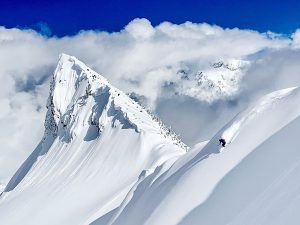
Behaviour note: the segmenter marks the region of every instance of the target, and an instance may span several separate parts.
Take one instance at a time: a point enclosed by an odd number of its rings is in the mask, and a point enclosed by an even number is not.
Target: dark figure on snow
[[[219,138],[219,143],[223,146],[221,147],[225,147],[226,143],[225,139],[221,138],[220,140]]]

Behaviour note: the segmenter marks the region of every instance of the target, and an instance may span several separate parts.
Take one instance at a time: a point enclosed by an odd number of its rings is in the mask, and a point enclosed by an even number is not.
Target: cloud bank
[[[298,62],[300,58],[300,33],[298,29],[290,38],[272,32],[262,33],[251,30],[227,29],[214,25],[187,22],[180,25],[164,22],[154,28],[147,19],[135,19],[119,32],[111,33],[96,31],[81,31],[76,35],[59,38],[55,37],[48,37],[29,29],[25,30],[0,28],[0,78],[1,82],[0,95],[0,181],[6,182],[20,164],[31,152],[40,139],[43,133],[43,124],[49,80],[55,67],[59,54],[63,52],[75,56],[104,76],[120,89],[126,92],[134,92],[135,96],[139,96],[146,104],[159,114],[165,123],[172,126],[174,130],[182,134],[182,139],[190,145],[208,138],[250,101],[270,91],[300,84],[300,66]]]

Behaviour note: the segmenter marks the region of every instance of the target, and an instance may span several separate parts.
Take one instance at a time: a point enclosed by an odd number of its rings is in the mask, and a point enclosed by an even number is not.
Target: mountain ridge
[[[35,218],[29,224],[41,224],[40,220],[46,223],[42,218],[48,213],[56,209],[57,204],[65,207],[66,214],[53,220],[53,224],[60,224],[64,223],[73,224],[77,221],[68,215],[76,214],[80,215],[81,220],[85,221],[97,211],[97,218],[120,203],[123,197],[135,182],[142,171],[154,168],[171,158],[177,158],[181,155],[186,153],[187,148],[170,129],[165,126],[156,118],[118,89],[109,84],[107,80],[74,57],[62,54],[59,61],[50,86],[50,93],[47,105],[48,109],[45,121],[45,133],[43,139],[34,151],[18,170],[6,187],[0,201],[0,208],[8,213],[0,213],[2,220],[7,224],[17,224],[21,222],[11,217],[9,211],[21,210],[25,205],[30,203],[33,207],[24,209],[21,218]],[[40,201],[46,201],[48,195],[52,196],[51,201],[47,202],[48,207],[42,211],[37,211]],[[84,196],[78,196],[78,193],[85,193]],[[85,204],[85,210],[80,210]]]

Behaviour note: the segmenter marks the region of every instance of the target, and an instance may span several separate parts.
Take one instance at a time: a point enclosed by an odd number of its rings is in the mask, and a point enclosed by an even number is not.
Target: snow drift
[[[121,91],[109,84],[107,80],[74,57],[61,55],[51,86],[46,119],[44,138],[8,183],[0,200],[0,216],[2,224],[80,224],[103,225],[196,225],[201,224],[210,225],[233,224],[239,225],[268,224],[298,224],[300,217],[297,212],[300,205],[300,184],[299,180],[300,168],[300,155],[297,144],[297,134],[300,128],[300,88],[289,88],[271,93],[263,97],[238,114],[213,137],[209,141],[200,143],[186,153],[187,147],[164,125]],[[223,149],[217,141],[223,137],[228,144]]]

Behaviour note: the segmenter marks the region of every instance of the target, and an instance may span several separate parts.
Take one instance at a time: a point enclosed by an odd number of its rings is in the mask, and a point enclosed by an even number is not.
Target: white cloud
[[[135,38],[140,40],[147,39],[151,38],[155,33],[155,29],[152,26],[150,22],[146,19],[135,19],[132,21],[125,27],[125,31],[127,32]]]
[[[292,36],[293,40],[293,44],[295,48],[299,48],[300,46],[300,29],[297,29],[293,35]]]
[[[181,133],[185,133],[184,138],[191,144],[198,139],[209,138],[212,132],[229,119],[239,108],[244,107],[242,103],[268,90],[285,86],[299,84],[299,69],[298,62],[300,58],[300,35],[298,30],[290,39],[270,32],[264,33],[249,30],[231,29],[224,29],[218,26],[206,24],[197,24],[189,22],[178,25],[166,22],[154,27],[145,19],[135,19],[119,32],[112,33],[93,31],[83,31],[74,36],[58,38],[54,37],[49,38],[31,30],[9,29],[0,26],[0,78],[1,82],[0,95],[0,146],[0,180],[5,182],[34,148],[42,136],[46,100],[48,93],[48,79],[54,69],[59,54],[63,52],[74,55],[105,76],[115,85],[126,92],[132,91],[149,99],[149,104],[159,112],[165,121],[170,124]],[[226,95],[216,95],[212,96],[210,105],[206,102],[207,96],[202,86],[197,86],[196,72],[204,71],[207,75],[213,73],[209,69],[214,62],[234,59],[252,61],[248,68],[242,71],[238,83],[230,82],[223,85],[237,85],[237,91],[230,92]],[[185,70],[190,77],[188,81],[184,80],[178,71]],[[182,114],[189,115],[185,118]]]

